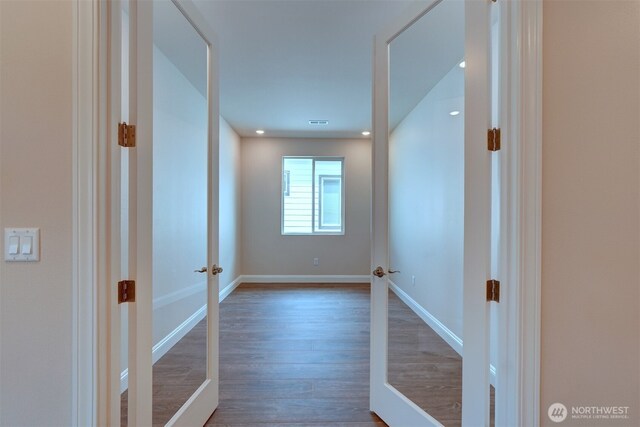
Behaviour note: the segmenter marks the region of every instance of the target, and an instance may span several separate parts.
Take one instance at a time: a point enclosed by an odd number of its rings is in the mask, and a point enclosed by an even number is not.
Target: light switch
[[[5,261],[11,261],[26,262],[39,261],[39,247],[40,243],[39,234],[39,228],[5,228]]]
[[[33,238],[30,236],[26,236],[21,239],[21,254],[24,255],[28,255],[32,254],[32,244]]]
[[[16,255],[18,254],[18,250],[20,239],[18,236],[10,236],[9,239],[9,246],[8,251],[9,255]]]

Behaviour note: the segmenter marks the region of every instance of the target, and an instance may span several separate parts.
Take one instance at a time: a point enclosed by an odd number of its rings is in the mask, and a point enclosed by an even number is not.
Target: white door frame
[[[87,0],[73,0],[72,8],[73,16],[73,128],[73,275],[72,408],[72,426],[118,425],[120,417],[120,375],[112,375],[111,361],[119,360],[119,342],[111,341],[111,331],[120,327],[120,312],[113,312],[113,301],[117,296],[116,283],[119,279],[119,267],[112,260],[119,260],[119,200],[110,193],[112,187],[119,187],[119,177],[111,173],[111,163],[115,161],[116,124],[119,118],[120,97],[112,91],[112,73],[116,78],[120,71],[119,61],[114,53],[119,50],[119,46],[112,46],[111,35],[119,30],[119,23],[111,21],[110,8],[119,6],[119,1]],[[215,119],[208,138],[218,138],[217,122],[218,112],[217,100],[212,100],[211,111]],[[217,50],[217,43],[204,20],[195,17],[198,27],[206,28],[207,39]],[[187,0],[179,3],[193,17],[197,9]],[[218,369],[216,363],[208,365],[209,376],[215,376]],[[217,335],[210,340],[210,348],[217,352]],[[209,290],[209,300],[218,300],[216,289]],[[211,209],[217,209],[217,198],[209,198]],[[217,90],[217,80],[213,79],[209,87],[210,92]],[[217,150],[211,154],[211,162],[217,163]],[[210,186],[217,185],[216,177],[210,177]],[[171,422],[179,422],[181,411]],[[196,408],[196,412],[202,412],[202,408]],[[214,394],[217,402],[217,388]]]
[[[501,334],[499,371],[515,373],[508,376],[498,375],[496,426],[535,426],[539,424],[540,360],[540,286],[541,221],[542,0],[522,0],[500,3],[503,28],[502,50],[505,54],[501,62],[502,82],[503,190],[502,214],[504,229],[501,245],[504,256],[501,274],[503,281],[501,313]],[[119,356],[109,338],[111,323],[109,291],[115,286],[108,267],[112,242],[109,232],[112,214],[107,203],[108,171],[106,144],[111,138],[107,97],[109,69],[108,52],[108,2],[74,0],[73,57],[74,97],[73,222],[73,297],[72,424],[76,426],[94,425],[107,426],[115,414],[109,414],[112,399],[119,396],[119,377],[116,383],[109,375],[110,359]]]
[[[536,426],[540,424],[540,351],[541,227],[541,210],[542,86],[542,0],[498,1],[501,8],[501,83],[500,90],[501,107],[502,151],[501,192],[504,196],[501,203],[502,234],[500,243],[502,288],[499,309],[499,332],[496,398],[496,426]],[[499,375],[507,371],[511,375]]]

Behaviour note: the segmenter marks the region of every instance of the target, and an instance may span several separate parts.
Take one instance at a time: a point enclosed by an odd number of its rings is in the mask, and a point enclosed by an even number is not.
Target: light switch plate
[[[5,261],[16,262],[28,262],[39,261],[40,257],[40,248],[39,228],[20,228],[11,227],[5,228],[4,245]],[[24,254],[22,252],[23,245],[29,241],[30,238],[31,247],[30,253]],[[16,237],[18,240],[18,253],[13,253],[11,241],[15,242]]]

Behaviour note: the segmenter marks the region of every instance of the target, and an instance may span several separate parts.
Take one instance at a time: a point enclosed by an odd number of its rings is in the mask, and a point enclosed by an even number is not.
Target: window
[[[282,234],[344,234],[344,175],[343,158],[315,157],[283,157],[282,186]]]

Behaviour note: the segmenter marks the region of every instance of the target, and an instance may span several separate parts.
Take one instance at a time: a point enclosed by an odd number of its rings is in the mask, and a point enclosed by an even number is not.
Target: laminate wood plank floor
[[[342,285],[294,284],[278,285],[242,284],[224,300],[220,307],[220,405],[205,425],[210,426],[254,427],[299,426],[386,426],[384,422],[369,410],[369,342],[370,298],[369,285],[348,284]],[[399,299],[390,292],[389,309],[389,382],[446,426],[459,426],[461,410],[461,358],[449,346]],[[204,378],[204,350],[205,326],[202,322],[154,365],[154,425],[163,425],[180,407]],[[123,395],[123,421],[126,426],[126,391]]]
[[[389,383],[441,423],[447,427],[456,427],[461,425],[462,397],[462,357],[402,301],[390,290],[388,312],[388,379]],[[494,392],[492,386],[488,391],[490,398],[490,423],[494,426]]]
[[[163,427],[206,379],[206,345],[207,335],[205,318],[195,326],[161,358],[153,366],[152,402],[153,406],[152,421],[154,427]],[[121,427],[126,427],[128,423],[127,415],[128,407],[128,394],[126,390],[121,396]]]
[[[220,306],[220,406],[205,425],[242,427],[253,426],[386,426],[377,416],[369,411],[369,285],[260,285],[242,284]]]

